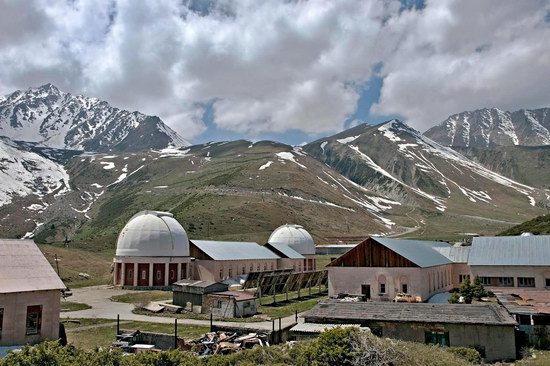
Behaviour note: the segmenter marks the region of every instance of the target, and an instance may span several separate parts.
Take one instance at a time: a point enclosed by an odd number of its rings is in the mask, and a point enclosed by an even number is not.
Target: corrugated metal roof
[[[550,235],[542,236],[519,236],[497,237],[474,237],[473,240],[468,262],[469,265],[485,265],[489,266],[494,265],[537,266],[550,266]]]
[[[179,286],[198,287],[205,288],[218,283],[218,282],[209,281],[197,280],[188,280],[184,279],[176,282],[173,284]]]
[[[63,289],[66,287],[37,246],[32,240],[18,240],[0,239],[0,293],[9,293],[46,290]]]
[[[306,322],[321,322],[326,321],[332,323],[344,322],[349,324],[356,323],[364,323],[370,321],[399,322],[473,324],[504,325],[517,325],[516,321],[503,306],[492,304],[472,304],[468,305],[458,304],[399,303],[387,302],[352,302],[328,301],[318,304],[304,315]]]
[[[256,299],[256,296],[250,293],[242,291],[225,291],[221,292],[218,292],[210,293],[209,296],[219,296],[230,297],[234,297],[236,301],[245,301],[252,300]]]
[[[191,240],[191,242],[210,257],[215,260],[245,260],[268,259],[280,259],[280,257],[265,247],[254,242],[241,242],[219,241]]]
[[[438,247],[432,248],[446,257],[454,263],[467,263],[471,247],[469,246],[464,246],[460,247]]]
[[[423,268],[453,263],[448,258],[433,249],[437,247],[447,247],[450,245],[445,242],[431,241],[395,239],[379,237],[372,237],[372,239]]]
[[[293,259],[304,259],[305,257],[299,253],[297,252],[289,246],[285,244],[273,243],[269,243],[265,246],[270,246],[282,253],[282,254],[288,258]]]
[[[298,323],[293,327],[289,330],[296,332],[307,333],[320,333],[331,329],[338,328],[347,328],[352,327],[359,328],[359,326],[354,324],[332,324],[310,323]]]

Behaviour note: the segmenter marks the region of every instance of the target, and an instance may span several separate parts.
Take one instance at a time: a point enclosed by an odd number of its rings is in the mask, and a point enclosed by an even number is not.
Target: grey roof
[[[471,247],[469,246],[463,246],[459,247],[440,247],[432,248],[446,257],[454,263],[467,263]]]
[[[361,324],[371,321],[394,322],[446,323],[465,324],[511,325],[516,325],[516,321],[503,306],[492,304],[473,304],[469,305],[459,304],[400,303],[384,302],[350,302],[328,301],[318,304],[304,315],[306,322],[317,322],[357,324]]]
[[[31,240],[0,239],[0,293],[9,293],[33,291],[48,290],[58,290],[66,288],[66,287],[45,257],[35,243]]]
[[[265,247],[254,242],[241,242],[219,241],[191,240],[191,242],[210,257],[215,260],[245,260],[268,259],[280,259],[280,257]]]
[[[449,244],[445,242],[417,240],[409,240],[393,239],[381,237],[372,237],[371,239],[383,245],[393,251],[409,260],[422,268],[453,263],[448,258],[433,249],[439,247],[449,247]]]
[[[504,265],[527,266],[550,266],[550,235],[542,236],[506,236],[500,237],[474,237],[473,240],[468,262],[469,265],[484,265],[489,266],[496,265],[500,266]]]
[[[218,282],[209,281],[197,280],[189,280],[185,279],[174,283],[173,285],[182,286],[195,287],[199,287],[204,288],[217,284]]]
[[[290,329],[290,330],[294,332],[309,333],[315,334],[316,333],[320,333],[331,329],[338,328],[359,327],[354,324],[333,324],[311,323],[299,323]]]
[[[288,258],[293,259],[304,259],[305,257],[293,249],[289,246],[285,244],[275,243],[269,243],[265,246],[270,246],[282,253],[282,254]]]

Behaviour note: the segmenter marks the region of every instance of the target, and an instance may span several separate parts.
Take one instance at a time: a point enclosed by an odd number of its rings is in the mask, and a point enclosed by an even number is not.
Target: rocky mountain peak
[[[122,110],[98,99],[62,92],[54,84],[48,83],[38,87],[12,93],[0,99],[0,135],[19,141],[34,142],[50,148],[67,149],[98,152],[109,151],[134,151],[146,149],[160,149],[170,146],[179,148],[190,144],[157,117],[145,115],[141,113]]]
[[[452,115],[440,124],[429,129],[424,134],[428,137],[446,146],[489,148],[495,146],[509,146],[516,145],[537,146],[550,144],[550,108],[543,108],[532,110],[523,109],[514,112],[504,111],[497,108],[484,108],[478,110],[462,112]]]

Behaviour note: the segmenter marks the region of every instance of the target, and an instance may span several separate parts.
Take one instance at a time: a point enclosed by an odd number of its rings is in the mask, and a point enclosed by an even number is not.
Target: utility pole
[[[59,265],[59,260],[57,256],[57,254],[55,254],[55,259],[57,271],[59,277],[61,278],[60,274]]]

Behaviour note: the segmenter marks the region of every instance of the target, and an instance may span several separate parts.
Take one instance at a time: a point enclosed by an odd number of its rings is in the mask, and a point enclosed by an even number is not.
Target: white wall
[[[12,345],[33,344],[38,343],[46,339],[54,340],[58,339],[59,335],[60,297],[60,290],[51,290],[47,291],[38,291],[15,293],[0,294],[0,308],[4,309],[2,332],[0,340],[0,345]],[[26,326],[27,306],[32,306],[34,305],[42,305],[42,315],[41,330],[38,335],[34,335],[26,336]]]

